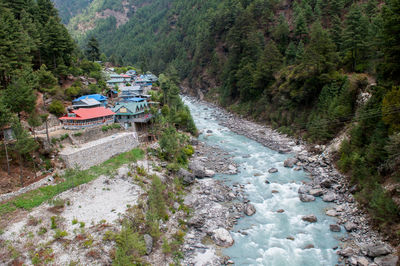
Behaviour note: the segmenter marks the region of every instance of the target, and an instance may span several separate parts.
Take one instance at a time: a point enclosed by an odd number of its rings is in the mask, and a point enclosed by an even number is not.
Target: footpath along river
[[[243,184],[249,200],[256,207],[256,215],[243,217],[233,229],[231,233],[235,241],[233,246],[223,250],[224,255],[228,256],[238,265],[272,265],[276,266],[289,265],[334,265],[338,263],[338,257],[335,250],[340,243],[339,239],[344,236],[344,233],[330,232],[329,225],[336,223],[336,218],[327,216],[324,212],[332,206],[318,198],[313,202],[304,203],[299,200],[298,190],[303,181],[309,181],[308,174],[302,170],[298,171],[283,166],[284,160],[294,155],[292,154],[281,154],[262,145],[244,136],[236,134],[226,127],[220,125],[216,114],[217,110],[200,102],[194,101],[184,98],[185,102],[189,107],[197,127],[202,133],[198,139],[211,146],[215,146],[230,153],[233,159],[238,165],[239,174],[233,175],[223,175],[219,174],[213,177],[225,181],[228,185]],[[302,216],[314,214],[318,220],[315,224],[301,220]],[[267,172],[270,168],[275,168],[279,171],[275,173]]]

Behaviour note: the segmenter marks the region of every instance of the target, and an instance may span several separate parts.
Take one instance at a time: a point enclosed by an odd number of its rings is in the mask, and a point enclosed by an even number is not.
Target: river
[[[329,228],[330,224],[336,223],[336,219],[325,215],[325,211],[334,205],[324,202],[319,197],[313,202],[304,203],[300,201],[297,192],[303,181],[309,180],[308,174],[303,171],[295,171],[291,168],[285,168],[282,162],[294,154],[281,154],[262,145],[246,137],[234,133],[229,129],[220,125],[215,115],[216,109],[201,103],[191,101],[185,98],[185,102],[189,107],[197,127],[202,133],[198,139],[212,146],[216,146],[230,153],[234,160],[238,165],[239,173],[235,175],[216,175],[216,178],[223,180],[228,184],[240,183],[244,185],[249,200],[256,207],[256,215],[243,217],[233,229],[231,233],[235,241],[233,246],[223,250],[224,255],[228,256],[238,265],[269,265],[273,266],[294,265],[334,265],[338,263],[338,257],[335,250],[344,234],[331,232]],[[301,217],[312,214],[319,220],[315,223],[304,222]],[[272,167],[277,168],[279,172],[271,174],[267,172]],[[213,133],[206,133],[209,129]],[[264,181],[269,180],[269,185]]]

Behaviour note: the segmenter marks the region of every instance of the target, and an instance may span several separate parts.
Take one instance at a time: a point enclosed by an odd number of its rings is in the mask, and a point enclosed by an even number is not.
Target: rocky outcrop
[[[222,247],[228,247],[233,245],[234,241],[232,237],[228,231],[224,228],[218,228],[213,231],[213,233],[212,237],[216,244]]]
[[[186,186],[194,183],[195,179],[195,177],[193,173],[191,173],[185,169],[182,168],[178,171],[177,175],[180,179],[181,178],[183,185],[187,185]]]
[[[292,168],[297,162],[299,160],[295,158],[289,158],[285,160],[284,163],[284,167]]]
[[[144,239],[146,247],[146,254],[148,255],[152,252],[153,246],[153,241],[152,237],[148,234],[145,234],[144,237]]]
[[[302,202],[308,202],[315,201],[315,197],[307,194],[299,194],[299,197]]]

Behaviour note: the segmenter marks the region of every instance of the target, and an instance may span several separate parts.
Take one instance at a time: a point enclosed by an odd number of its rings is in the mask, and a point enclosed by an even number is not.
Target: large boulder
[[[345,226],[346,231],[350,232],[356,229],[357,227],[358,226],[354,223],[350,221],[349,221],[345,223],[344,228]]]
[[[248,216],[251,216],[255,214],[256,213],[256,209],[255,209],[254,205],[253,205],[249,203],[247,204],[246,205],[244,209],[244,213]]]
[[[189,185],[193,183],[194,183],[195,178],[194,174],[191,173],[185,169],[181,168],[181,170],[180,168],[177,174],[179,178],[180,177],[182,181],[183,185]]]
[[[194,161],[189,163],[189,169],[191,170],[195,177],[200,178],[205,178],[207,175],[205,167],[201,161],[197,160]]]
[[[367,255],[371,257],[377,257],[386,255],[390,253],[391,253],[391,247],[386,244],[373,244],[366,246]]]
[[[300,194],[306,194],[312,189],[311,186],[307,185],[301,185],[303,186],[299,187],[298,192]]]
[[[334,202],[332,201],[336,200],[336,194],[333,192],[329,192],[325,194],[322,198],[323,201],[328,202]]]
[[[227,230],[223,228],[218,228],[213,231],[213,233],[212,237],[214,241],[218,246],[227,247],[232,246],[234,242],[233,238]]]
[[[313,188],[315,189],[311,189],[309,192],[310,195],[317,197],[321,196],[323,194],[323,190],[320,188]]]
[[[295,165],[293,164],[296,164],[298,160],[295,158],[289,158],[285,160],[284,163],[284,167],[288,167],[291,168]]]
[[[305,194],[299,194],[299,197],[302,202],[308,202],[315,201],[315,197],[311,195]]]
[[[341,227],[337,224],[331,224],[330,227],[330,231],[335,232],[340,232],[341,231]]]
[[[306,215],[308,216],[304,216],[303,215],[302,220],[308,222],[313,223],[317,222],[317,217],[314,215]]]
[[[355,254],[355,250],[354,249],[350,247],[345,247],[347,248],[338,251],[337,254],[338,254],[345,257],[349,257]]]
[[[153,241],[152,237],[148,234],[145,234],[144,237],[144,239],[146,247],[146,254],[149,255],[152,251],[153,245]]]
[[[398,256],[392,255],[388,255],[386,256],[376,257],[374,260],[375,263],[379,266],[396,266],[398,262]]]

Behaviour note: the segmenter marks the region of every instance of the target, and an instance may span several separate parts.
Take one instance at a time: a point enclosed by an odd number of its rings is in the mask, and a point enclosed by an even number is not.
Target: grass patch
[[[87,183],[95,179],[99,176],[108,174],[125,164],[136,161],[143,158],[144,154],[143,150],[137,148],[128,152],[120,154],[99,165],[91,167],[90,169],[82,171],[75,169],[68,169],[63,177],[61,182],[57,184],[43,187],[28,192],[18,196],[7,202],[0,204],[0,215],[2,216],[13,212],[19,208],[20,209],[30,210],[33,208],[38,206],[44,202],[52,199],[57,195],[65,191],[85,183]]]

